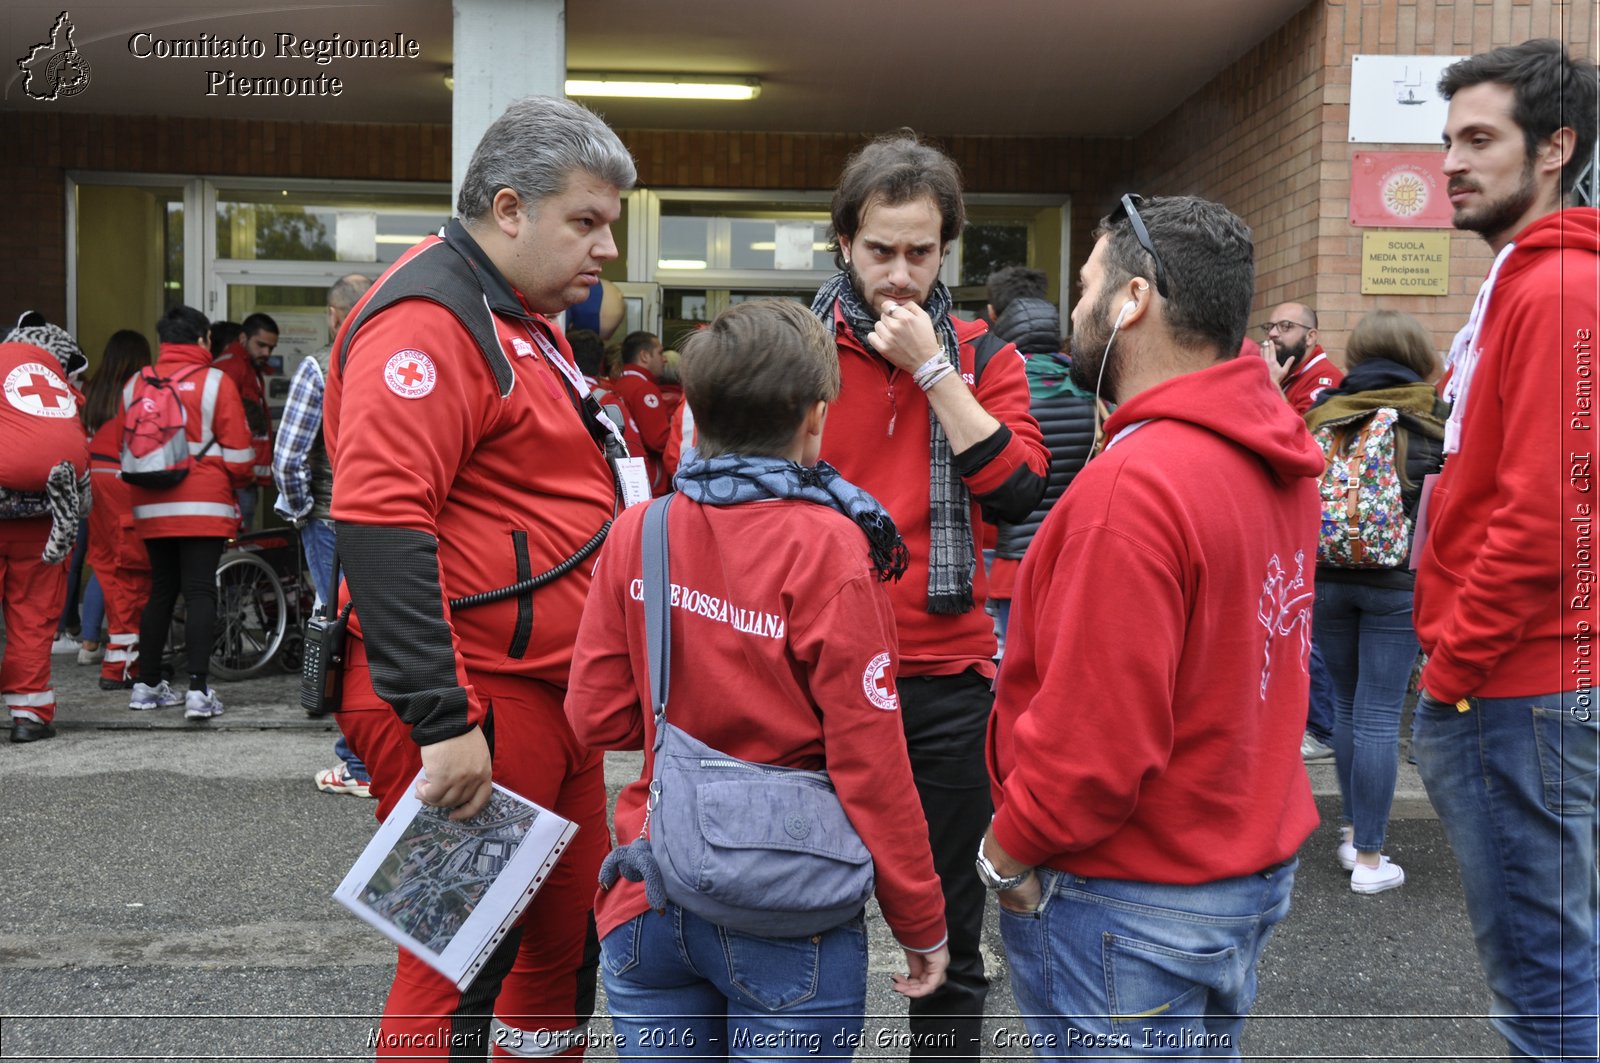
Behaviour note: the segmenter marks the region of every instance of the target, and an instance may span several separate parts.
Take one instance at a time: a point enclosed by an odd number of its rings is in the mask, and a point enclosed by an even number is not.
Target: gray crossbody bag
[[[643,525],[643,603],[646,617],[647,655],[655,723],[654,764],[646,822],[649,846],[668,900],[722,927],[762,936],[789,937],[813,935],[836,927],[859,914],[874,888],[873,859],[846,815],[825,772],[785,768],[742,760],[712,748],[666,720],[671,653],[667,518],[673,494],[651,502]]]

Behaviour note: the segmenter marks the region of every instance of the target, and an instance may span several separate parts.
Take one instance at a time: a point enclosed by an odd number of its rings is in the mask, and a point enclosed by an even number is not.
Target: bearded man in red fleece
[[[929,826],[935,865],[944,892],[951,959],[944,986],[910,1004],[913,1058],[979,1057],[987,982],[979,949],[986,896],[971,874],[972,853],[990,816],[982,743],[991,707],[996,645],[992,621],[984,610],[987,579],[977,560],[980,522],[1024,520],[1045,492],[1050,457],[1033,416],[1024,363],[1013,346],[988,334],[985,325],[954,316],[950,291],[939,279],[940,263],[965,224],[960,174],[953,160],[937,149],[903,132],[876,139],[847,160],[831,204],[832,230],[840,272],[820,289],[811,307],[837,343],[842,381],[821,456],[884,504],[903,536],[911,557],[903,578],[889,585],[901,653],[896,682],[914,779]]]
[[[1173,1054],[1179,1046],[1236,1058],[1243,1022],[1256,994],[1255,963],[1289,906],[1298,849],[1318,821],[1299,747],[1305,718],[1321,453],[1259,359],[1237,358],[1254,290],[1253,249],[1248,228],[1225,208],[1199,198],[1125,198],[1099,229],[1072,318],[1073,380],[1117,408],[1104,427],[1109,443],[1081,472],[1038,531],[1020,570],[988,744],[996,814],[977,856],[979,877],[999,893],[1002,929],[1019,1009],[1035,1037],[1123,1058]]]
[[[1446,69],[1438,88],[1449,102],[1444,168],[1457,228],[1480,233],[1497,255],[1467,323],[1451,348],[1444,467],[1431,493],[1414,598],[1415,629],[1429,658],[1422,674],[1414,743],[1419,771],[1458,861],[1479,956],[1492,996],[1491,1021],[1518,1056],[1542,1060],[1595,1059],[1597,993],[1596,773],[1600,766],[1600,719],[1593,702],[1590,648],[1598,620],[1593,599],[1592,373],[1594,336],[1600,329],[1600,211],[1563,207],[1596,146],[1596,66],[1571,59],[1556,40],[1536,40],[1463,59]]]

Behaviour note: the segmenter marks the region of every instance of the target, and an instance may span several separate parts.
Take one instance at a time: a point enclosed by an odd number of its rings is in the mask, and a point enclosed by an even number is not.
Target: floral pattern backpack
[[[1413,530],[1412,520],[1405,513],[1399,467],[1403,452],[1398,435],[1398,412],[1385,406],[1357,426],[1350,423],[1321,425],[1312,434],[1325,455],[1326,467],[1320,483],[1321,517],[1317,560],[1320,565],[1358,569],[1395,568],[1406,564]]]

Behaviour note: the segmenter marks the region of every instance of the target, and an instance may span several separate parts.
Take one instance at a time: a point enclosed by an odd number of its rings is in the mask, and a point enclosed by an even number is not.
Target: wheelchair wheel
[[[224,680],[239,680],[258,675],[271,663],[283,644],[287,625],[288,603],[281,582],[269,564],[253,553],[231,551],[223,556],[217,570],[217,602],[216,627],[210,664],[213,674]]]

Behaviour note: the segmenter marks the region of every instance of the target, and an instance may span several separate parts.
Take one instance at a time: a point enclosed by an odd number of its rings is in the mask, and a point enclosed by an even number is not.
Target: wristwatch
[[[1019,886],[1035,871],[1031,866],[1012,876],[1006,877],[1000,874],[986,855],[981,841],[975,864],[977,873],[987,889],[991,891],[1011,890]]]

